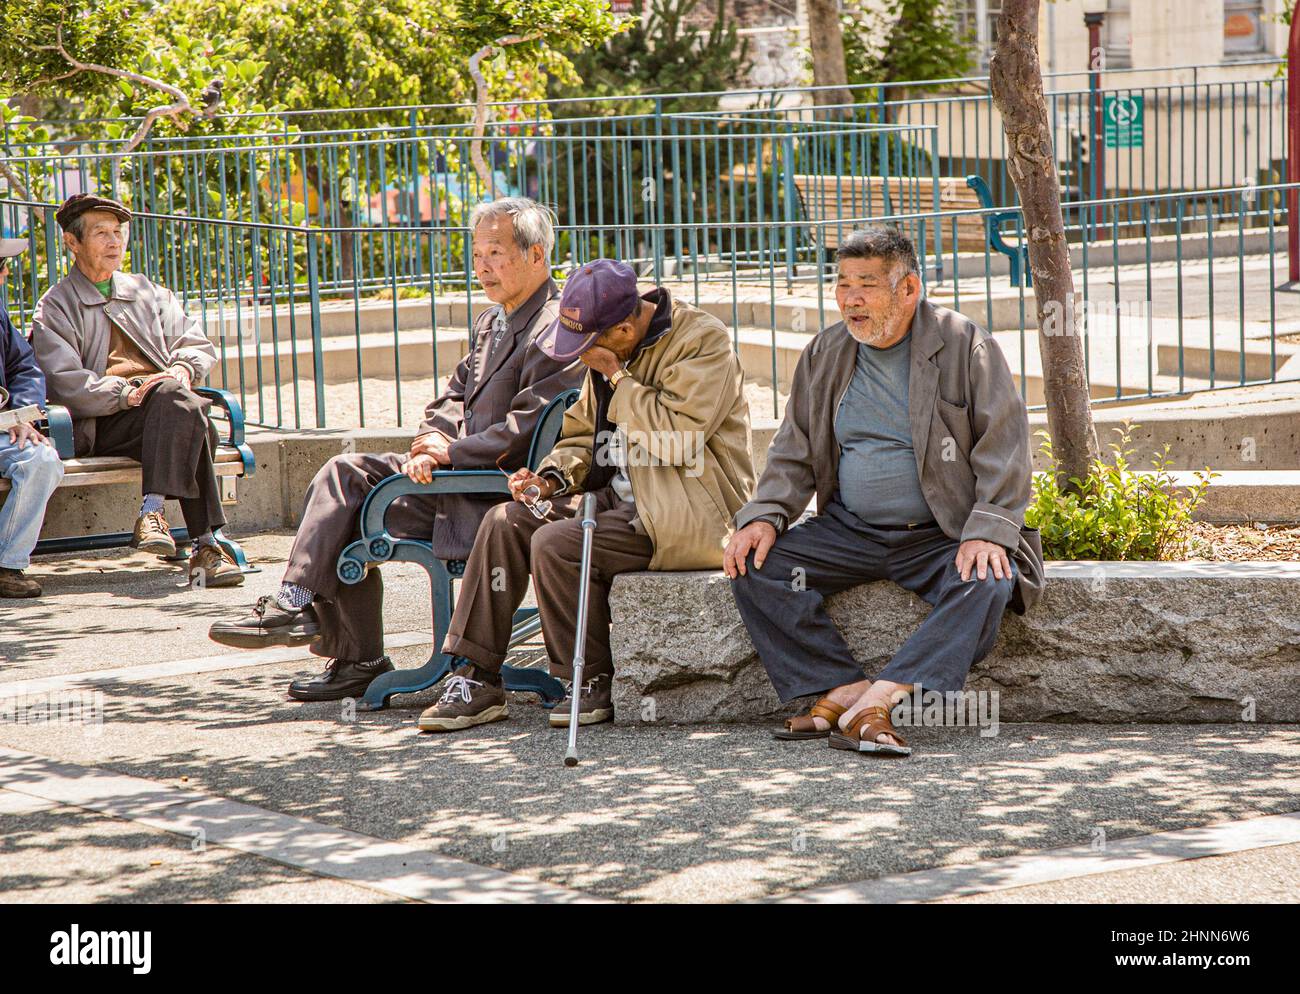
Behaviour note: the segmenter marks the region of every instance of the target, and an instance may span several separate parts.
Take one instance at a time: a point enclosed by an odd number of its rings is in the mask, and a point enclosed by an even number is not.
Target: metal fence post
[[[315,231],[308,230],[306,236],[306,247],[308,274],[308,286],[310,306],[310,323],[313,352],[313,367],[316,427],[322,428],[326,427],[325,414],[325,376],[324,372],[319,287],[317,252],[318,237]],[[292,258],[288,261],[292,266]]]

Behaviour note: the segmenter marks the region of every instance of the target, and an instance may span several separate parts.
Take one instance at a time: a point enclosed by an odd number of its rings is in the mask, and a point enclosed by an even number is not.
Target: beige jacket
[[[983,539],[1006,547],[1018,568],[1019,579],[1011,607],[1021,614],[1037,601],[1043,586],[1043,560],[1038,530],[1024,528],[1024,513],[1030,499],[1032,477],[1027,412],[1001,350],[992,336],[959,313],[922,300],[913,319],[908,414],[923,495],[943,532],[954,540]],[[797,363],[785,416],[769,451],[767,464],[753,499],[736,515],[737,528],[767,514],[779,517],[782,528],[801,516],[815,493],[818,507],[823,509],[837,489],[839,449],[834,432],[834,416],[853,374],[857,345],[842,321],[822,330],[805,349]]]
[[[94,284],[76,268],[43,295],[32,317],[32,342],[37,360],[45,375],[49,402],[67,407],[74,420],[74,439],[78,456],[94,451],[95,418],[126,410],[130,385],[120,376],[105,376],[112,320],[160,370],[179,364],[190,368],[195,386],[203,381],[216,362],[216,351],[197,321],[187,315],[174,293],[139,274],[114,273],[110,298],[105,299]]]
[[[627,467],[641,522],[654,545],[651,570],[719,569],[733,517],[749,497],[754,480],[750,448],[750,427],[741,366],[724,324],[704,311],[673,299],[670,330],[636,357],[614,392],[608,411],[609,419],[628,435]],[[580,490],[592,464],[596,405],[589,372],[578,401],[566,412],[561,437],[540,470],[555,469],[572,489]]]

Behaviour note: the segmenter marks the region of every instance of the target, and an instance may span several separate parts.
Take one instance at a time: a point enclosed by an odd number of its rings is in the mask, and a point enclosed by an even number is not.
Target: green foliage
[[[0,10],[0,91],[21,94],[30,103],[39,104],[45,116],[84,119],[118,118],[139,120],[148,109],[173,102],[172,96],[149,84],[95,71],[76,71],[55,47],[61,30],[65,51],[79,61],[146,76],[181,90],[197,110],[202,110],[201,94],[212,80],[223,80],[222,113],[264,110],[254,88],[266,63],[254,58],[247,42],[235,35],[211,34],[197,24],[187,27],[170,4],[122,0],[43,0],[34,4],[7,3]],[[178,122],[161,118],[150,135],[221,133],[223,123],[196,115],[184,115]],[[122,120],[98,126],[96,136],[114,139],[131,135],[135,121]]]
[[[1136,474],[1130,470],[1132,426],[1127,421],[1122,428],[1114,429],[1120,438],[1109,446],[1113,457],[1096,459],[1086,479],[1070,478],[1073,489],[1062,486],[1048,433],[1040,430],[1041,448],[1050,466],[1046,472],[1036,475],[1033,498],[1025,514],[1026,526],[1039,529],[1046,559],[1167,560],[1185,557],[1192,516],[1213,476],[1219,475],[1206,470],[1196,472],[1197,483],[1180,489],[1170,472],[1169,445],[1152,459],[1152,473]]]
[[[970,40],[959,36],[950,3],[938,3],[934,0],[886,0],[884,6],[868,5],[862,0],[848,0],[842,18],[847,77],[850,85],[936,79],[964,76],[972,67]],[[857,99],[876,99],[873,90],[856,90]]]
[[[71,96],[91,96],[117,88],[117,82],[101,75],[84,73],[43,84],[69,72],[70,67],[58,52],[46,48],[56,44],[60,24],[65,48],[83,61],[119,68],[136,63],[147,49],[151,5],[134,0],[98,0],[94,3],[78,0],[11,0],[0,5],[0,92],[26,93],[45,88]]]
[[[740,38],[735,21],[728,16],[725,4],[719,2],[715,19],[706,32],[687,22],[701,0],[649,0],[649,16],[642,22],[647,0],[636,0],[624,30],[602,46],[591,47],[572,58],[577,80],[552,80],[550,95],[576,100],[565,109],[565,115],[615,112],[611,104],[580,105],[575,98],[648,93],[685,93],[723,89],[740,85],[749,72],[748,41]],[[710,98],[685,98],[663,101],[664,111],[690,111],[712,109],[716,102]],[[651,101],[634,107],[641,113],[653,108]],[[618,112],[629,112],[628,104],[621,104]]]

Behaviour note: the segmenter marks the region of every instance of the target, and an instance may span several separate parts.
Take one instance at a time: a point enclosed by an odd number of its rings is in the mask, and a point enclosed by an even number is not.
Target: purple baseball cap
[[[594,260],[577,268],[569,275],[560,298],[559,315],[555,322],[538,336],[537,345],[545,354],[559,361],[572,360],[587,350],[602,332],[625,320],[637,309],[639,298],[635,271],[625,263],[602,258]]]

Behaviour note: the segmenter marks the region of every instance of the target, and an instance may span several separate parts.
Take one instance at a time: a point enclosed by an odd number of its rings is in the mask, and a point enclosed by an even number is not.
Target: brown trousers
[[[178,499],[186,527],[192,538],[226,524],[212,458],[212,435],[207,415],[212,402],[186,389],[175,379],[168,379],[153,388],[141,405],[96,419],[95,456],[127,456],[140,462],[142,469],[142,494],[154,493]]]
[[[524,504],[514,501],[493,507],[482,523],[462,581],[443,652],[467,657],[486,669],[499,670],[506,657],[513,616],[525,597],[531,573],[552,675],[571,679],[571,663],[575,640],[583,529],[577,516],[583,494],[555,498],[547,520],[538,520]],[[615,574],[646,569],[654,551],[649,537],[632,525],[636,505],[620,502],[611,487],[597,492],[597,524],[593,537],[584,674],[593,676],[614,672],[609,643],[609,589]]]

